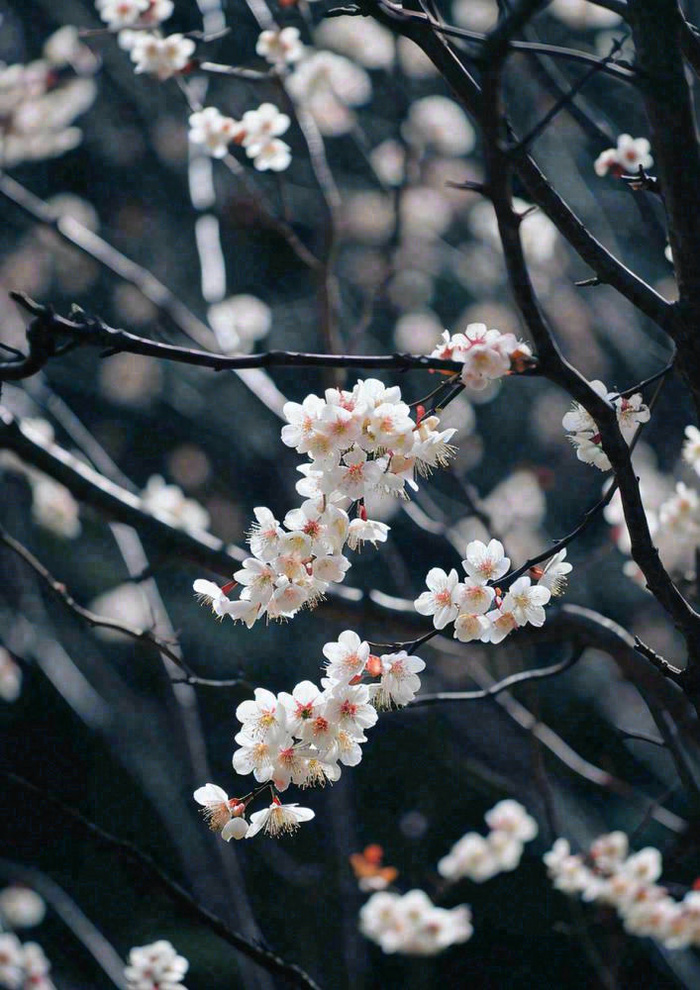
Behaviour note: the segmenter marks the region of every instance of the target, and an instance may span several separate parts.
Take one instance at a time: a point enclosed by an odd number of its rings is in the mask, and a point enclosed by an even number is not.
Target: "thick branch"
[[[98,319],[73,320],[59,316],[20,293],[12,293],[12,298],[36,317],[28,332],[30,343],[30,357],[0,363],[0,379],[26,377],[25,373],[18,374],[16,369],[33,374],[56,352],[50,341],[72,342],[77,346],[100,347],[112,353],[127,352],[220,371],[256,368],[285,367],[357,368],[370,369],[461,371],[462,363],[418,355],[400,354],[370,356],[302,353],[283,351],[270,351],[259,354],[230,356],[166,344],[140,337],[121,329],[112,328]],[[41,336],[37,335],[37,320],[41,321]],[[35,348],[34,339],[40,339],[41,348]],[[31,349],[38,349],[33,357]]]
[[[653,289],[618,260],[596,239],[551,185],[530,155],[520,155],[514,169],[533,200],[549,217],[563,236],[580,256],[593,270],[602,283],[610,285],[664,329],[673,322],[673,307]],[[482,96],[481,87],[467,70],[447,41],[436,33],[441,28],[424,13],[413,13],[387,0],[364,0],[367,9],[382,23],[394,31],[408,37],[421,47],[443,76],[457,98],[471,115],[478,118],[481,112]],[[511,139],[517,142],[517,136],[511,131]],[[599,60],[589,56],[595,63]],[[518,47],[527,45],[521,42]]]

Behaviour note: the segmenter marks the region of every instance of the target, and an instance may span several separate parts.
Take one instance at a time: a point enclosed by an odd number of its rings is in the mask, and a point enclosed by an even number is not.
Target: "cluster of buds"
[[[587,855],[572,854],[568,840],[560,838],[543,858],[555,888],[570,896],[579,896],[582,900],[615,908],[627,932],[642,937],[650,937],[668,949],[700,947],[700,891],[693,889],[678,901],[658,881],[662,872],[662,856],[658,849],[649,846],[630,855],[628,837],[624,832],[616,831],[599,837],[592,844]]]
[[[242,728],[234,739],[239,748],[233,754],[233,770],[242,775],[251,773],[261,786],[241,798],[231,798],[218,786],[209,783],[195,792],[194,799],[202,805],[211,828],[226,840],[252,837],[261,830],[273,835],[296,829],[300,822],[313,818],[313,812],[295,805],[281,805],[276,793],[285,791],[291,783],[304,787],[321,786],[337,780],[341,774],[341,766],[356,766],[362,759],[362,746],[367,740],[365,732],[376,723],[379,709],[408,704],[421,686],[417,673],[425,668],[424,661],[403,651],[379,656],[371,654],[369,644],[347,629],[336,642],[326,643],[323,650],[326,661],[320,688],[310,681],[299,682],[291,694],[282,691],[278,696],[262,688],[255,688],[254,699],[241,703],[235,712]],[[245,816],[252,801],[269,788],[274,797],[269,809],[250,815],[250,825]]]
[[[475,391],[482,391],[492,382],[514,371],[522,371],[533,365],[534,361],[530,348],[511,333],[504,333],[496,329],[489,329],[482,323],[468,324],[464,333],[451,334],[444,330],[442,343],[433,350],[430,356],[464,363],[460,378],[465,385]]]
[[[600,470],[605,471],[611,468],[610,462],[602,447],[601,436],[597,425],[590,414],[578,403],[574,402],[571,410],[563,416],[562,425],[568,434],[568,438],[575,448],[578,459],[586,463],[592,464]],[[650,417],[650,410],[643,402],[640,392],[626,398],[614,392],[609,392],[603,382],[596,380],[590,383],[592,389],[600,396],[615,406],[619,428],[626,442],[630,443],[639,425],[647,422]]]
[[[219,617],[228,615],[251,626],[264,615],[274,619],[292,617],[302,606],[314,606],[332,584],[342,581],[351,563],[343,553],[346,544],[353,551],[366,542],[374,544],[387,540],[389,526],[368,518],[364,498],[378,491],[405,497],[406,486],[416,489],[415,475],[446,464],[454,449],[449,444],[455,430],[437,431],[437,416],[412,417],[398,387],[387,388],[378,380],[359,381],[351,392],[328,388],[324,398],[311,394],[300,404],[289,401],[283,408],[288,424],[282,428],[282,442],[310,458],[298,469],[304,476],[297,484],[297,491],[306,499],[300,507],[287,513],[282,527],[268,507],[255,508],[256,522],[248,538],[253,557],[247,558],[233,580],[244,587],[239,599],[233,602],[226,593],[235,585],[220,586],[206,580],[197,580],[193,587]],[[356,506],[356,518],[350,519],[352,505]]]
[[[192,143],[202,146],[209,155],[216,158],[224,158],[231,143],[242,146],[258,171],[284,171],[291,163],[291,147],[279,139],[289,128],[291,121],[288,115],[281,113],[273,103],[263,103],[255,110],[246,111],[240,121],[222,114],[215,107],[208,107],[191,115],[189,119],[189,138]]]
[[[545,620],[545,606],[552,596],[562,593],[571,565],[565,559],[567,550],[561,550],[550,559],[544,569],[532,569],[532,577],[524,575],[514,580],[504,596],[497,582],[506,583],[510,562],[500,541],[493,539],[487,545],[476,539],[466,546],[466,559],[461,562],[467,576],[461,583],[455,568],[448,573],[439,568],[432,568],[425,577],[428,590],[415,599],[414,606],[421,615],[432,615],[434,627],[439,630],[454,622],[454,637],[462,642],[480,641],[487,643],[499,643],[515,629],[528,624],[541,627]]]

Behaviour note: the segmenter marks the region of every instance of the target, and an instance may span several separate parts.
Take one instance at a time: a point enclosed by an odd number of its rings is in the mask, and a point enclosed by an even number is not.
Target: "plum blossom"
[[[530,577],[522,576],[512,584],[502,603],[502,612],[511,613],[519,626],[530,624],[538,627],[543,625],[545,620],[545,611],[543,606],[548,603],[551,597],[551,593],[549,589],[541,585],[532,585]]]
[[[19,884],[13,884],[0,891],[0,918],[4,924],[13,929],[35,927],[43,921],[46,913],[46,905],[43,899],[37,892],[26,886]]]
[[[603,176],[610,172],[616,176],[636,173],[640,168],[647,169],[653,165],[653,159],[650,153],[650,142],[645,138],[633,138],[627,134],[618,135],[617,147],[604,150],[594,162],[594,170],[598,176]]]
[[[442,629],[456,618],[460,610],[459,601],[463,588],[458,582],[458,574],[453,568],[448,575],[441,568],[431,568],[426,578],[426,583],[429,590],[421,594],[414,602],[415,609],[422,615],[432,615],[435,629]]]
[[[466,547],[466,559],[462,561],[462,565],[469,577],[476,581],[484,584],[490,581],[496,581],[505,575],[510,565],[510,559],[505,556],[503,544],[496,539],[492,539],[487,546],[480,540],[471,541]]]
[[[230,117],[222,115],[216,107],[207,107],[202,110],[191,114],[189,118],[189,139],[191,143],[202,146],[207,153],[215,158],[223,158],[228,152],[228,145],[242,133],[242,125]]]
[[[302,807],[295,803],[284,805],[275,799],[267,809],[252,813],[250,817],[251,823],[245,838],[252,838],[261,830],[273,837],[282,834],[288,834],[297,831],[302,822],[309,821],[315,817],[315,813],[310,809]]]
[[[472,935],[471,912],[465,904],[448,910],[435,906],[425,892],[415,889],[403,895],[394,892],[380,891],[373,893],[360,912],[359,921],[360,930],[364,936],[378,944],[385,953],[397,953],[415,956],[433,956],[452,945],[467,942]]]
[[[181,981],[189,969],[189,961],[179,954],[168,940],[159,940],[151,944],[132,948],[129,953],[128,962],[124,972],[127,983],[128,990],[186,990]]]
[[[464,363],[461,375],[463,383],[475,391],[480,391],[486,388],[490,382],[500,378],[532,361],[532,355],[529,347],[510,333],[503,333],[496,329],[489,329],[482,323],[468,324],[464,332],[450,335],[448,331],[444,331],[442,343],[432,351],[431,356]]]
[[[388,708],[394,705],[400,707],[408,704],[413,701],[420,686],[420,680],[417,674],[425,668],[425,663],[421,658],[410,656],[404,649],[397,653],[380,656],[381,668],[381,679],[378,685],[370,685],[370,695],[376,707],[381,708]]]
[[[694,425],[688,425],[685,429],[685,439],[682,450],[682,457],[684,461],[692,467],[696,474],[700,474],[700,431]]]
[[[148,32],[139,32],[130,49],[130,58],[135,64],[134,72],[154,75],[161,81],[168,79],[184,70],[189,64],[196,47],[194,41],[179,34],[174,34],[164,38]]]
[[[562,425],[568,434],[568,438],[576,449],[578,459],[586,463],[590,463],[601,470],[609,470],[611,466],[608,458],[602,448],[601,438],[597,425],[590,414],[578,403],[574,402],[571,410],[563,416]],[[615,406],[619,426],[623,436],[629,445],[639,425],[648,422],[651,410],[642,402],[642,396],[638,393],[628,397],[609,391],[602,381],[590,381],[591,388],[602,398]]]
[[[305,48],[300,39],[299,29],[294,27],[287,27],[280,30],[270,29],[262,31],[256,42],[256,53],[274,65],[292,64],[299,61],[305,55]]]

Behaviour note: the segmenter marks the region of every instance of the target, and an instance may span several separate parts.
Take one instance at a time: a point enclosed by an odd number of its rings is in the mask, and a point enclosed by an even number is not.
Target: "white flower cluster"
[[[461,378],[464,384],[475,391],[480,391],[486,388],[490,382],[499,379],[513,370],[519,370],[533,358],[530,348],[510,333],[503,333],[496,329],[489,329],[482,323],[468,324],[465,332],[451,335],[446,330],[443,334],[443,342],[432,351],[430,356],[464,363]]]
[[[82,138],[81,130],[71,125],[75,118],[87,111],[94,101],[96,94],[95,82],[89,77],[97,68],[97,61],[86,46],[79,42],[76,28],[62,28],[45,42],[42,58],[27,64],[0,65],[0,115],[2,122],[0,137],[0,162],[3,168],[10,168],[22,162],[57,157],[78,146]]]
[[[582,900],[615,907],[628,934],[652,938],[669,949],[700,947],[700,891],[691,890],[679,901],[657,882],[662,874],[662,856],[658,849],[649,846],[630,855],[628,837],[624,832],[616,831],[602,836],[593,842],[587,856],[571,853],[569,842],[561,837],[543,858],[555,888],[567,894],[580,896]]]
[[[200,145],[213,157],[222,158],[228,153],[228,147],[231,142],[242,145],[257,170],[284,171],[291,163],[291,148],[278,137],[287,131],[291,122],[289,116],[280,112],[274,104],[264,102],[255,110],[246,111],[240,122],[223,115],[215,107],[208,107],[191,115],[189,119],[189,138],[192,143]]]
[[[342,766],[356,766],[361,761],[365,732],[376,723],[379,709],[405,705],[413,700],[420,686],[419,672],[425,668],[424,661],[404,651],[378,656],[371,654],[369,644],[352,631],[347,630],[340,634],[338,641],[325,644],[323,651],[326,661],[320,688],[310,681],[299,682],[291,694],[282,691],[278,696],[265,689],[256,687],[254,700],[243,701],[235,711],[242,728],[234,739],[239,748],[233,754],[233,770],[242,775],[252,773],[259,784],[269,783],[275,791],[285,791],[291,782],[302,787],[321,786],[339,779]],[[245,820],[246,807],[265,786],[242,798],[230,798],[219,786],[208,784],[194,792],[195,801],[204,806],[204,813],[214,831],[219,831],[224,839],[251,837],[262,829],[271,834],[294,830],[299,822],[313,818],[313,812],[290,805],[280,805],[276,798],[266,812],[251,814],[251,826]],[[361,682],[364,675],[379,679],[367,684]]]
[[[95,5],[102,20],[113,30],[137,27],[152,27],[157,26],[172,15],[174,8],[173,0],[95,0]]]
[[[305,47],[301,41],[299,29],[292,27],[287,27],[282,29],[270,29],[262,31],[258,38],[256,45],[256,53],[272,64],[280,66],[293,64],[301,59],[305,53]]]
[[[209,513],[195,500],[187,498],[179,487],[173,484],[167,484],[161,475],[154,475],[149,478],[145,488],[141,494],[141,499],[147,511],[157,516],[164,517],[169,524],[177,528],[192,532],[207,530],[210,523]]]
[[[602,448],[600,433],[594,420],[582,406],[575,402],[571,410],[563,416],[562,425],[568,434],[568,438],[574,446],[579,460],[593,465],[603,471],[609,470],[611,466],[608,458]],[[609,392],[603,382],[596,380],[590,383],[593,390],[600,396],[613,404],[616,408],[619,427],[625,440],[630,443],[638,425],[648,422],[651,410],[643,403],[641,394],[637,393],[629,397],[623,397],[613,392]]]
[[[162,82],[187,69],[197,46],[193,40],[177,33],[164,37],[157,28],[172,15],[174,8],[173,0],[95,0],[95,6],[110,30],[118,31],[118,46],[128,52],[135,65],[134,72],[153,75]]]
[[[251,626],[264,615],[273,619],[292,617],[302,606],[313,607],[333,583],[341,582],[351,563],[342,552],[346,544],[352,551],[365,542],[385,542],[389,529],[386,524],[368,519],[363,499],[375,491],[404,496],[406,484],[416,490],[415,473],[426,474],[434,467],[446,465],[453,450],[449,443],[456,430],[438,431],[439,419],[432,415],[415,422],[397,386],[387,388],[380,380],[370,379],[358,382],[352,391],[327,389],[324,398],[311,394],[300,403],[287,402],[283,411],[288,424],[282,428],[282,442],[309,457],[309,462],[298,467],[303,476],[296,489],[305,499],[301,506],[288,512],[281,526],[268,507],[254,509],[256,520],[248,540],[253,555],[233,577],[244,588],[238,601],[231,601],[218,585],[198,579],[193,590],[209,602],[219,618],[228,615]],[[349,511],[355,502],[359,511],[351,521]]]
[[[470,541],[466,548],[466,559],[461,562],[467,576],[466,581],[460,583],[457,571],[453,569],[448,573],[439,568],[431,568],[426,577],[427,591],[422,593],[413,605],[421,615],[432,615],[435,629],[442,629],[454,621],[454,637],[462,642],[478,641],[498,644],[513,630],[527,624],[542,626],[545,620],[545,606],[553,595],[561,594],[572,565],[565,560],[566,550],[561,550],[550,559],[543,570],[532,569],[536,583],[528,576],[524,575],[514,580],[504,597],[494,584],[508,573],[510,562],[500,541],[493,539],[487,545],[479,540]]]
[[[293,99],[311,113],[319,129],[324,136],[336,136],[350,132],[355,124],[355,116],[349,108],[363,105],[372,98],[372,85],[369,75],[360,65],[348,58],[328,51],[319,51],[311,54],[300,62],[287,81],[287,89]]]
[[[374,893],[360,911],[360,930],[369,939],[378,944],[385,953],[396,953],[419,956],[433,956],[451,946],[469,941],[473,933],[470,908],[464,905],[449,909],[436,907],[424,891],[416,889],[403,894],[385,891]]]
[[[9,990],[57,990],[49,975],[51,966],[40,945],[34,942],[21,943],[14,933],[0,933],[0,986]]]
[[[168,940],[159,940],[154,943],[132,948],[129,953],[128,963],[124,972],[127,983],[127,990],[187,990],[181,982],[189,967],[189,961],[179,954]]]
[[[469,832],[460,838],[447,855],[438,862],[438,872],[446,879],[453,882],[466,878],[478,883],[488,880],[502,872],[516,869],[522,857],[524,843],[528,842],[536,837],[538,830],[537,822],[529,815],[524,807],[511,798],[499,802],[484,816],[490,831],[487,837],[475,832]]]
[[[645,138],[633,138],[627,134],[622,134],[618,136],[616,147],[607,149],[600,154],[594,164],[594,170],[598,176],[603,176],[610,172],[617,177],[624,174],[636,174],[640,167],[646,170],[653,165],[653,158],[650,153],[650,142]]]
[[[165,37],[150,32],[129,30],[120,32],[119,41],[120,46],[129,51],[131,60],[135,63],[134,73],[154,75],[160,82],[166,80],[180,73],[188,67],[196,46],[194,41],[178,33]]]

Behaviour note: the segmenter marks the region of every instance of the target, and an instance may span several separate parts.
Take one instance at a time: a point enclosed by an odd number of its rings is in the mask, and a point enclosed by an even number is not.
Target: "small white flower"
[[[242,133],[242,125],[230,117],[222,115],[216,107],[208,107],[189,116],[189,139],[191,143],[201,145],[212,157],[223,158],[227,154],[229,143]]]
[[[139,32],[138,37],[134,39],[130,52],[131,59],[135,64],[135,72],[152,74],[162,81],[172,77],[186,68],[195,50],[195,43],[192,39],[186,38],[181,34],[174,34],[165,38],[146,32]]]
[[[20,697],[22,682],[22,671],[10,654],[4,647],[0,646],[0,698],[7,702],[14,702]]]
[[[453,568],[449,574],[439,568],[431,568],[426,578],[426,583],[429,590],[423,593],[415,600],[414,605],[416,611],[423,615],[433,615],[434,628],[442,629],[456,618],[460,610],[460,606],[462,587],[458,582],[458,574]]]
[[[511,799],[499,801],[485,816],[485,820],[490,829],[507,833],[522,843],[530,841],[536,837],[538,830],[537,822],[530,816],[522,805]]]
[[[246,838],[252,838],[261,830],[271,836],[295,832],[299,828],[301,823],[313,819],[316,815],[311,809],[300,807],[295,803],[283,805],[276,800],[268,808],[250,815],[251,824],[247,832]]]
[[[567,576],[572,570],[572,566],[569,562],[565,560],[567,551],[564,548],[548,560],[544,568],[542,574],[537,583],[542,586],[550,590],[552,596],[557,597],[563,594],[567,583]]]
[[[129,953],[128,964],[124,972],[129,990],[185,990],[181,982],[189,967],[187,959],[179,955],[169,941],[159,940],[151,944],[132,948]]]
[[[510,559],[505,556],[503,546],[500,541],[492,539],[487,546],[480,540],[471,541],[466,547],[466,559],[461,562],[467,574],[473,579],[484,584],[490,581],[495,581],[504,576],[510,567]]]
[[[13,884],[0,891],[0,916],[9,928],[25,928],[34,927],[43,921],[46,911],[46,904],[40,895],[28,887],[17,884]]]
[[[360,545],[366,542],[371,543],[376,549],[377,543],[386,542],[390,528],[387,524],[369,519],[365,519],[358,517],[349,522],[347,540],[348,547],[352,550],[357,550]]]
[[[271,29],[262,31],[256,42],[256,53],[272,64],[292,64],[300,60],[305,55],[305,48],[300,39],[300,31],[294,27],[288,27],[280,30]]]
[[[689,425],[685,429],[685,435],[686,439],[683,444],[682,453],[683,460],[690,465],[697,474],[700,474],[700,431],[695,426]]]
[[[230,607],[233,603],[216,583],[203,579],[196,579],[193,584],[193,589],[198,599],[204,604],[209,605],[216,616],[220,618],[229,613]]]
[[[265,739],[276,733],[278,734],[286,729],[286,707],[273,693],[263,688],[256,688],[254,692],[254,700],[247,700],[239,704],[236,710],[236,718],[242,723],[244,732],[257,739]]]
[[[0,933],[0,986],[7,987],[11,990],[18,990],[22,987],[24,971],[22,945],[13,933]]]
[[[374,704],[379,708],[388,708],[393,704],[397,706],[404,706],[414,700],[416,694],[420,687],[420,680],[417,674],[425,668],[425,662],[420,658],[408,655],[407,651],[403,650],[398,653],[381,656],[382,673],[380,683],[370,685],[369,690]]]
[[[551,593],[548,588],[540,585],[532,586],[530,577],[524,576],[517,579],[511,586],[502,603],[502,612],[511,613],[520,627],[529,623],[535,626],[543,626],[545,619],[545,612],[543,606],[550,601]]]
[[[341,633],[337,642],[326,643],[323,648],[323,655],[330,661],[325,670],[326,675],[333,684],[349,683],[354,677],[363,672],[370,654],[370,649],[368,643],[361,641],[358,635],[352,631],[348,630]]]

